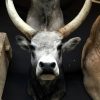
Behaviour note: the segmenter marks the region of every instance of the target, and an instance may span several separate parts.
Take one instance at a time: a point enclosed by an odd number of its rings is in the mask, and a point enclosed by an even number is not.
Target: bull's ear
[[[63,44],[62,48],[64,53],[66,51],[71,51],[72,50],[80,43],[81,39],[80,37],[76,37],[72,38]]]
[[[29,47],[30,43],[25,37],[21,36],[16,36],[16,39],[17,43],[22,49],[30,51],[28,50],[30,50],[30,45]]]

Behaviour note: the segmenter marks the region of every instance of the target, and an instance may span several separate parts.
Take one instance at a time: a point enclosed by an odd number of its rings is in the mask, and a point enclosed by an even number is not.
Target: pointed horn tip
[[[81,40],[81,38],[80,37],[76,37],[77,41],[80,42]]]

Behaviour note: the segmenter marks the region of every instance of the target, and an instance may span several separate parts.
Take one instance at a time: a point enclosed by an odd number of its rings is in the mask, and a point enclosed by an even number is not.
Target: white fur
[[[52,55],[46,55],[48,56],[44,55],[46,56],[41,57],[39,61],[38,62],[36,69],[36,75],[38,75],[42,70],[40,66],[39,65],[40,62],[46,63],[50,63],[54,62],[56,65],[54,69],[55,76],[56,74],[58,77],[59,73],[59,68],[57,63],[55,59]]]

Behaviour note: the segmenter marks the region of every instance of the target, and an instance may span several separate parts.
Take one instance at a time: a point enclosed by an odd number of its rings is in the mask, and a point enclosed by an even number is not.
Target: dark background
[[[16,28],[11,21],[6,11],[4,0],[0,0],[0,32],[6,32],[10,41],[12,47],[13,53],[13,57],[9,67],[8,72],[7,78],[3,95],[3,100],[32,100],[32,98],[31,97],[27,95],[27,85],[28,75],[30,64],[30,54],[22,50],[21,50],[19,46],[17,46],[16,41],[15,39],[16,35],[22,35]],[[86,40],[89,35],[91,27],[94,21],[100,13],[100,5],[98,4],[94,4],[93,3],[92,8],[87,18],[81,26],[66,39],[64,40],[66,40],[72,37],[77,36],[81,37],[82,39],[81,43],[80,43],[74,51],[67,53],[66,52],[63,56],[63,65],[66,71],[65,75],[66,81],[66,86],[67,94],[64,100],[91,100],[91,98],[90,98],[85,90],[83,83],[83,77],[81,69],[81,63],[80,65],[81,59],[81,54],[83,46]],[[67,23],[71,21],[78,13],[82,7],[84,0],[61,0],[61,5],[64,16],[65,23]],[[14,0],[16,8],[20,16],[25,20],[26,18],[27,12],[30,4],[29,0]]]

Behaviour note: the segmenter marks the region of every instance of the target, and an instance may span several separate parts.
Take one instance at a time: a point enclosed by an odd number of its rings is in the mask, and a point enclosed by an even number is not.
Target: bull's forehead
[[[48,47],[52,47],[53,45],[53,47],[60,44],[62,39],[56,32],[39,32],[32,38],[31,43],[33,45],[37,45],[39,47],[43,46]]]

